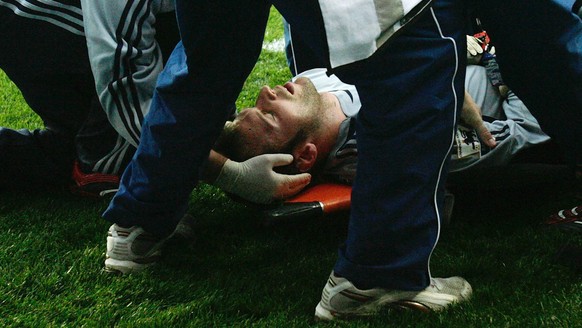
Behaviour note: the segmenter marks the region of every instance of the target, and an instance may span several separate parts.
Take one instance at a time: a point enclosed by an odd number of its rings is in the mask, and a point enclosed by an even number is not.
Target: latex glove
[[[471,56],[476,56],[483,53],[483,49],[481,45],[482,41],[477,38],[473,36],[467,35],[467,54]]]
[[[478,39],[473,36],[468,35],[466,36],[467,40],[467,63],[470,64],[478,64],[480,61],[482,57],[483,51],[483,49],[481,45],[482,41]]]
[[[305,173],[294,175],[288,175],[277,173],[273,170],[274,167],[287,165],[293,162],[293,156],[289,154],[266,154],[254,157],[241,163],[229,160],[227,160],[223,166],[221,171],[214,184],[225,191],[236,195],[246,200],[260,204],[267,204],[279,199],[284,199],[293,196],[309,184],[311,180],[311,174]]]

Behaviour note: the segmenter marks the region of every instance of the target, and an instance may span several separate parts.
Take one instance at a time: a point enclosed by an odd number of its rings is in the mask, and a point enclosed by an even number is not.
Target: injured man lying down
[[[265,86],[260,90],[255,106],[241,110],[233,121],[227,121],[223,130],[214,147],[216,151],[236,161],[243,161],[259,154],[272,153],[291,153],[294,158],[293,163],[276,171],[286,173],[309,172],[315,177],[314,181],[351,184],[355,176],[357,163],[357,150],[355,124],[361,104],[355,87],[341,82],[335,75],[328,76],[325,69],[312,69],[298,75],[285,85],[272,88]],[[532,146],[549,141],[549,137],[541,131],[538,123],[520,100],[511,91],[504,97],[489,82],[486,70],[483,66],[471,65],[467,67],[465,100],[453,147],[451,172],[475,169],[486,166],[499,166],[508,164],[517,153]]]

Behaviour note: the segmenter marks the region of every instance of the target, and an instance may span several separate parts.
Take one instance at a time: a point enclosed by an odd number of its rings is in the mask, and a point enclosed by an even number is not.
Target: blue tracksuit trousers
[[[456,1],[435,1],[432,9],[424,15],[410,28],[398,37],[385,49],[379,51],[364,63],[335,72],[341,80],[357,86],[362,105],[357,121],[358,169],[353,188],[351,213],[347,241],[340,249],[335,271],[362,288],[379,287],[409,290],[421,290],[429,284],[429,259],[438,238],[440,227],[439,213],[443,200],[447,166],[457,111],[463,100],[465,40],[462,30],[464,8]]]

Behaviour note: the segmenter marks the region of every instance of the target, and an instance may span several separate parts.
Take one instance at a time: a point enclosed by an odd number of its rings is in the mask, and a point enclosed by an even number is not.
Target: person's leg
[[[158,80],[150,111],[145,119],[140,144],[134,158],[123,176],[120,192],[115,196],[110,207],[103,216],[125,226],[140,225],[146,230],[161,236],[169,235],[182,215],[189,195],[198,180],[198,170],[207,158],[212,144],[218,135],[242,86],[244,79],[236,66],[244,66],[249,73],[252,66],[247,58],[237,63],[229,54],[224,53],[219,49],[198,49],[195,40],[200,37],[216,38],[220,35],[231,35],[235,39],[235,34],[244,33],[226,21],[219,22],[217,16],[214,29],[198,26],[202,20],[195,19],[201,14],[196,12],[196,6],[189,3],[177,2],[177,8],[182,41],[173,52]],[[216,80],[205,76],[224,76],[219,82],[224,93],[220,95],[210,94],[206,91],[217,86],[208,84]],[[254,14],[245,9],[249,14],[245,20],[254,15],[260,20],[266,18],[265,10]],[[245,45],[239,44],[241,52],[246,51]],[[222,65],[228,56],[230,65]],[[211,71],[206,67],[217,67]]]
[[[2,169],[0,173],[0,185],[7,188],[44,186],[57,184],[63,186],[69,183],[75,155],[74,136],[83,121],[94,93],[92,78],[87,59],[85,41],[81,30],[83,26],[72,23],[79,17],[69,16],[78,6],[69,11],[63,10],[60,15],[69,17],[71,20],[64,19],[58,24],[52,24],[42,19],[47,12],[27,12],[27,17],[18,16],[10,7],[0,6],[0,43],[3,49],[11,49],[0,53],[0,67],[21,91],[28,104],[42,119],[47,129],[14,131],[6,128],[0,129],[0,165]],[[75,28],[80,29],[74,33]]]
[[[95,95],[91,108],[83,125],[76,135],[75,140],[79,165],[76,166],[73,175],[75,182],[74,190],[84,194],[95,194],[95,190],[100,195],[116,191],[119,183],[119,177],[131,159],[136,148],[120,136],[110,123],[108,118]],[[155,18],[155,40],[159,45],[164,63],[169,57],[171,52],[179,41],[179,34],[175,12],[158,13]],[[139,28],[150,29],[147,21],[140,21]]]
[[[465,11],[463,1],[436,0],[435,11],[429,10],[414,23],[368,59],[331,70],[344,82],[356,85],[362,104],[357,126],[358,150],[358,171],[352,194],[351,214],[347,242],[340,250],[339,258],[322,294],[322,298],[316,309],[317,319],[331,320],[338,316],[371,314],[383,304],[417,304],[419,309],[441,310],[454,302],[467,299],[471,292],[471,286],[462,278],[431,278],[429,272],[429,259],[438,238],[440,223],[438,219],[444,199],[444,184],[456,118],[455,114],[462,104],[466,39],[462,32]],[[283,2],[278,8],[294,29],[310,47],[314,55],[325,58],[328,52],[323,21],[306,14],[306,9],[312,2],[296,3],[301,12],[293,11],[291,2]],[[423,295],[425,304],[420,304],[414,295]],[[431,303],[437,299],[448,300],[439,304]]]
[[[73,165],[75,151],[72,139],[61,136],[49,130],[38,129],[33,131],[25,130],[14,130],[0,127],[0,168],[0,190],[28,190],[58,186],[65,187],[70,180],[71,172]]]
[[[453,1],[436,1],[434,9],[424,15],[409,30],[398,37],[384,50],[376,54],[355,72],[337,73],[341,79],[357,86],[363,106],[358,117],[358,171],[353,189],[350,228],[346,244],[341,250],[334,271],[364,288],[380,287],[407,290],[421,290],[429,284],[429,258],[436,243],[440,227],[438,218],[444,190],[443,186],[456,117],[455,110],[460,108],[463,95],[464,65],[461,59],[465,45],[461,29],[463,22],[463,9]]]
[[[107,116],[99,103],[96,96],[84,123],[75,137],[79,167],[85,174],[81,173],[83,181],[81,184],[91,180],[99,181],[105,179],[110,186],[117,188],[115,181],[121,174],[135,153],[135,147],[121,137],[110,124]],[[161,50],[164,63],[167,61],[172,51],[180,39],[175,12],[163,13],[156,14],[155,24],[156,40]],[[100,173],[93,180],[94,172]]]
[[[363,105],[358,116],[357,134],[358,148],[358,170],[353,188],[348,236],[316,309],[316,317],[330,320],[343,315],[373,314],[384,303],[410,307],[425,311],[445,309],[450,303],[467,299],[471,293],[471,286],[462,278],[432,278],[429,269],[430,257],[439,237],[444,196],[444,186],[457,112],[462,104],[464,75],[465,37],[462,32],[464,8],[459,1],[437,0],[432,8],[411,27],[366,61],[346,71],[335,71],[342,81],[356,85]]]
[[[180,217],[185,210],[188,196],[197,181],[196,169],[186,163],[193,160],[194,150],[185,150],[181,156],[173,152],[170,143],[185,140],[204,140],[209,138],[196,134],[194,129],[187,126],[195,124],[196,116],[188,112],[189,106],[187,98],[184,94],[189,80],[187,64],[183,46],[180,42],[167,62],[166,67],[159,76],[150,111],[144,121],[140,143],[134,157],[123,173],[119,191],[114,197],[108,209],[104,214],[105,218],[121,226],[128,227],[139,225],[147,231],[160,237],[165,237],[171,234]],[[175,98],[168,100],[163,95],[166,91],[171,93],[172,88],[179,89]],[[175,178],[169,170],[176,170],[176,166],[187,172]],[[168,115],[173,118],[174,124],[168,124],[168,130],[162,128]],[[151,126],[162,125],[159,132]],[[169,151],[160,152],[166,146],[170,147]],[[167,155],[170,162],[164,165]],[[195,151],[199,157],[201,150]],[[198,158],[200,165],[204,159]],[[196,137],[188,136],[195,133]]]
[[[82,126],[80,127],[75,136],[75,142],[77,161],[82,172],[89,174],[97,173],[99,174],[120,176],[123,171],[135,152],[135,148],[119,135],[110,123],[96,96],[95,95]]]
[[[95,95],[82,126],[78,130],[74,138],[76,155],[74,166],[70,174],[72,181],[70,188],[72,193],[83,196],[96,197],[108,196],[118,190],[121,173],[129,162],[136,148],[120,136],[112,126],[100,104],[96,95]]]
[[[300,34],[295,32],[293,27],[286,22],[284,22],[285,50],[288,65],[292,75],[294,76],[309,69],[326,67],[325,63],[317,56],[305,42]]]
[[[158,240],[152,251],[121,258],[114,258],[115,254],[109,252],[105,264],[114,270],[125,271],[142,268],[141,261],[147,257],[149,264],[157,259],[158,246],[173,232],[178,222],[185,212],[190,193],[198,181],[198,171],[207,159],[212,145],[232,111],[233,106],[245,80],[258,58],[270,5],[265,2],[239,2],[226,4],[219,2],[193,2],[184,0],[176,2],[176,9],[182,41],[174,50],[158,79],[150,110],[144,121],[140,143],[135,155],[122,176],[120,188],[103,216],[114,224],[110,230],[110,248],[123,244],[115,242],[117,228],[142,229]]]
[[[167,61],[176,45],[180,40],[179,30],[176,19],[176,12],[169,12],[167,13],[161,13],[156,16],[156,22],[154,26],[156,33],[156,40],[159,44],[163,59],[164,63]]]

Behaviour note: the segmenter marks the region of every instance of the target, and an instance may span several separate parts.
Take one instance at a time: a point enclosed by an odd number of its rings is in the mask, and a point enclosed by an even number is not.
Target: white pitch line
[[[285,42],[284,38],[282,38],[269,42],[264,42],[262,48],[265,50],[275,52],[283,52],[285,47]]]

